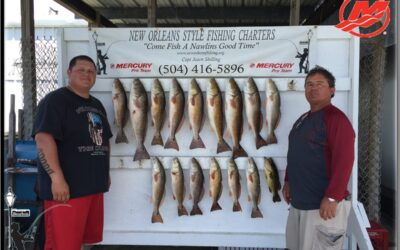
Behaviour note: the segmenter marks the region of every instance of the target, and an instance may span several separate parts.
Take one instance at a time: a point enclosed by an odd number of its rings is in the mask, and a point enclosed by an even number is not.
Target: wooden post
[[[26,140],[30,140],[31,134],[33,121],[36,110],[36,75],[35,52],[34,20],[34,7],[33,0],[20,0],[21,6],[21,37],[22,59],[22,68],[23,90],[23,108],[24,112],[23,117],[24,117],[23,122],[22,138]]]
[[[156,13],[157,5],[157,0],[148,0],[148,27],[156,27],[157,23]]]
[[[15,95],[13,94],[12,93],[10,102],[9,123],[8,143],[7,160],[7,168],[15,168],[16,158],[15,146],[16,144],[16,124],[15,103]],[[14,178],[13,174],[8,173],[7,176],[7,185],[10,186],[14,189]]]
[[[300,0],[291,0],[290,5],[290,26],[294,26],[299,25],[300,15]]]

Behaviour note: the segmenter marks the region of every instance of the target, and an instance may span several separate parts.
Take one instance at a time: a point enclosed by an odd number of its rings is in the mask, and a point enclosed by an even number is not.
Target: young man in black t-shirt
[[[71,60],[67,72],[69,79],[67,87],[60,88],[50,93],[39,103],[32,135],[36,141],[38,150],[39,160],[37,189],[39,197],[44,200],[45,212],[45,224],[46,238],[45,249],[70,250],[81,249],[82,245],[96,243],[102,241],[103,225],[103,193],[108,191],[110,183],[109,167],[110,145],[109,140],[112,135],[104,107],[99,100],[88,93],[95,83],[96,77],[96,69],[93,60],[86,56],[77,56]]]

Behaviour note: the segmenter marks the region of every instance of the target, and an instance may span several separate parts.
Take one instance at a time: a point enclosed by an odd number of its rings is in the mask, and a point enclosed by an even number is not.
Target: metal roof
[[[290,9],[291,1],[297,0],[156,0],[156,27],[163,27],[232,26],[278,26],[289,25]],[[148,26],[148,6],[153,0],[53,0],[69,9],[77,15],[89,21],[92,25],[106,27],[144,27]],[[300,23],[311,24],[319,24],[331,14],[339,8],[343,0],[300,0]]]

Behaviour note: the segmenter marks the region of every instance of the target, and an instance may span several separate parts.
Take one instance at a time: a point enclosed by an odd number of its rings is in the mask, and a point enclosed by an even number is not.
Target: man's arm
[[[58,151],[56,143],[53,136],[48,133],[40,132],[35,135],[35,139],[38,149],[39,159],[43,168],[49,175],[52,183],[51,186],[53,196],[53,200],[56,201],[65,202],[69,200],[70,193],[69,192],[69,187],[65,180],[59,161],[58,156]]]

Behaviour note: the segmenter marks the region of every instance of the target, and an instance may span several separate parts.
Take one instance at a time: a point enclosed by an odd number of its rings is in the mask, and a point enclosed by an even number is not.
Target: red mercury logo
[[[345,0],[340,8],[339,15],[340,23],[334,27],[336,27],[355,36],[363,38],[368,38],[376,36],[383,32],[387,27],[390,21],[390,14],[389,1],[382,0],[374,2],[370,7],[368,1],[355,1],[353,8],[350,14],[346,20],[344,17],[344,12],[351,0]],[[383,25],[377,30],[369,33],[363,34],[353,31],[352,30],[357,27],[366,28],[370,27],[381,20]]]

